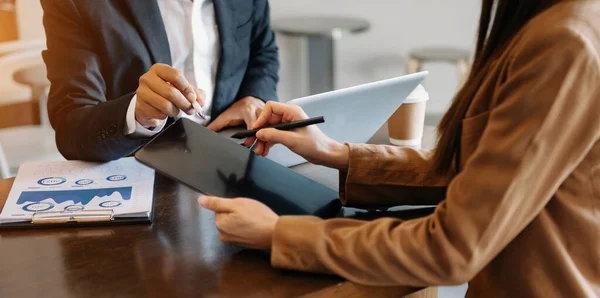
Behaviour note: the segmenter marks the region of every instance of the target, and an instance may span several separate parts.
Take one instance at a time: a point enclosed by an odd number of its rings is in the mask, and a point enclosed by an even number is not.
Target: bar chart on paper
[[[154,177],[154,171],[138,162],[133,158],[125,158],[120,160],[107,163],[95,163],[76,161],[46,162],[24,164],[20,169],[5,205],[0,215],[0,223],[18,222],[31,220],[35,214],[54,212],[59,212],[73,214],[94,211],[103,211],[111,212],[116,217],[136,217],[151,212],[152,204]]]

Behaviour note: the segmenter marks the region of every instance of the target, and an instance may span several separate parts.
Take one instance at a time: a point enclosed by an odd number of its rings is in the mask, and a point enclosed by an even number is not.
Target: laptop
[[[310,117],[325,116],[326,122],[318,125],[321,130],[331,138],[339,142],[358,143],[366,143],[385,123],[400,106],[404,100],[427,76],[428,72],[421,72],[413,74],[329,92],[292,100],[287,103],[300,106]],[[307,161],[303,158],[281,145],[275,145],[270,151],[268,158],[284,166],[291,167]],[[221,134],[227,138],[242,128],[224,130]]]

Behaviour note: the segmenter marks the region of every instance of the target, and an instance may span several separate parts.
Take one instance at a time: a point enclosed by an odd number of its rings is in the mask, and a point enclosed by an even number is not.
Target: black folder
[[[255,155],[251,150],[232,141],[206,128],[187,119],[183,118],[175,122],[135,154],[139,161],[176,180],[204,194],[228,198],[244,197],[257,200],[267,205],[279,215],[313,215],[325,218],[337,216],[341,208],[338,193],[267,158]]]

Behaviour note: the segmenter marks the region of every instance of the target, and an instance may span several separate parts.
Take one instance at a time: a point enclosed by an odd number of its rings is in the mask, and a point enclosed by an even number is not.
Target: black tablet
[[[210,195],[229,198],[242,197],[251,198],[264,203],[280,215],[314,215],[324,218],[333,217],[339,212],[341,205],[336,192],[269,159],[257,156],[247,148],[236,143],[206,128],[187,119],[183,118],[175,122],[135,154],[136,158],[141,162],[174,179],[181,182],[198,191]]]

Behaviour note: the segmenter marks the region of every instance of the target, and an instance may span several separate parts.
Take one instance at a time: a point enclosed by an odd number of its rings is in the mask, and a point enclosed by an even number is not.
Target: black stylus
[[[249,130],[239,132],[232,135],[231,138],[240,139],[251,137],[255,137],[257,132],[262,129],[267,128],[274,128],[280,130],[290,130],[304,127],[325,122],[325,117],[316,117],[308,119],[292,122],[279,124],[259,129]]]

